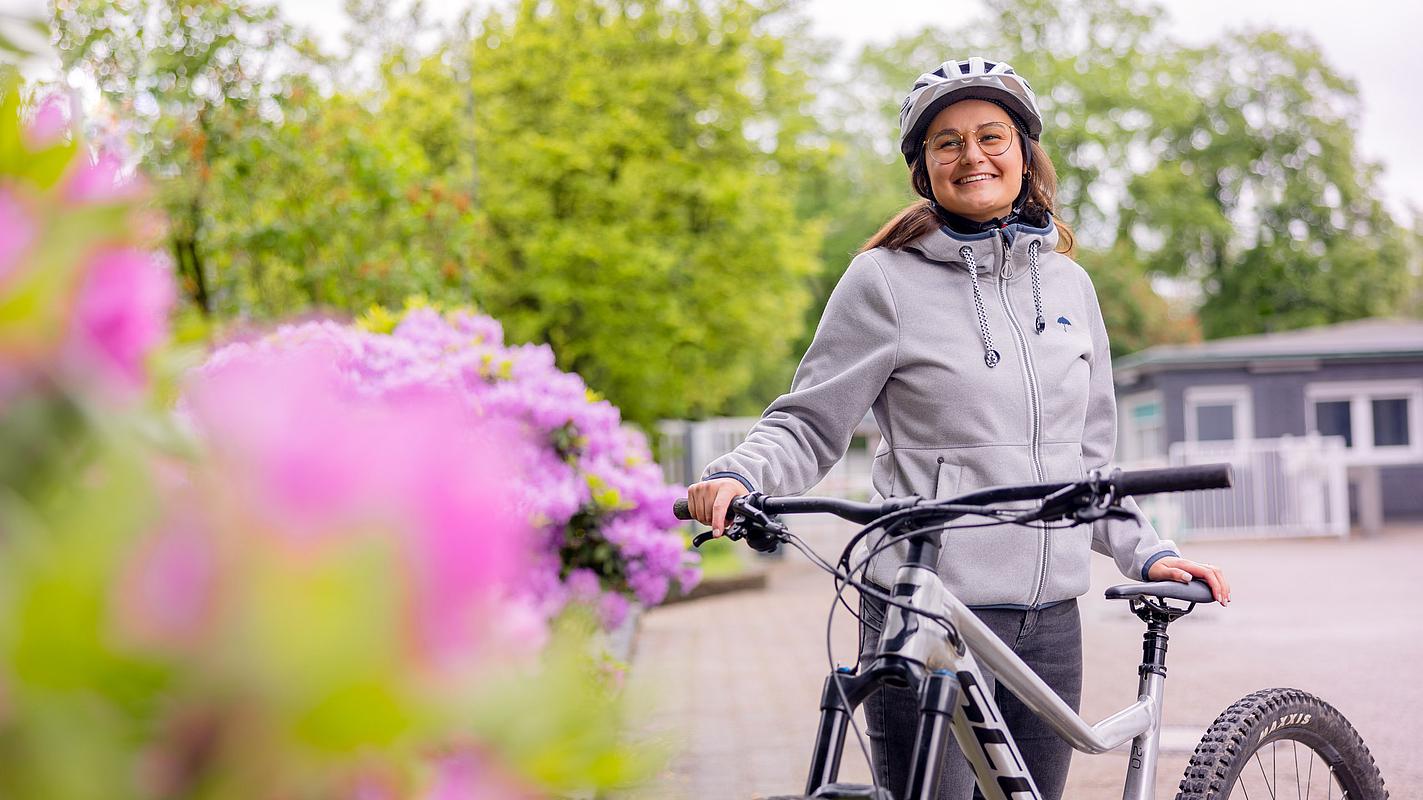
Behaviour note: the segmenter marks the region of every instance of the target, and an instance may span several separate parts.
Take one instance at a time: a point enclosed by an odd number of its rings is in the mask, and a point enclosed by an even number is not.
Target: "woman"
[[[729,501],[754,489],[777,496],[805,492],[842,456],[865,409],[872,409],[883,437],[871,471],[880,496],[950,497],[991,485],[1075,479],[1111,461],[1115,442],[1115,406],[1107,336],[1090,277],[1070,257],[1071,231],[1052,216],[1056,174],[1041,145],[1042,119],[1032,89],[1009,65],[973,58],[944,64],[919,78],[902,106],[900,143],[916,192],[923,197],[888,222],[853,260],[834,291],[789,392],[773,402],[741,446],[710,464],[702,481],[687,490],[693,515],[720,535]],[[1061,530],[994,527],[956,530],[945,536],[939,571],[946,584],[1075,710],[1081,693],[1081,637],[1076,598],[1089,588],[1089,551],[1111,555],[1124,574],[1136,580],[1207,580],[1219,602],[1228,603],[1229,587],[1219,569],[1187,560],[1147,525],[1113,521]],[[878,781],[898,794],[904,790],[915,730],[915,698],[906,690],[881,690],[865,704]],[[1044,797],[1061,796],[1072,748],[1005,690],[994,695]],[[960,755],[948,760],[940,798],[966,800],[972,793],[973,775]],[[884,609],[881,601],[863,596],[861,652],[874,650]],[[890,584],[904,551],[888,550],[869,567],[868,578],[881,586]]]

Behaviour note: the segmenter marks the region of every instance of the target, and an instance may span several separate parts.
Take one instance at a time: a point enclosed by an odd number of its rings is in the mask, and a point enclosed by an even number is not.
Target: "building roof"
[[[1164,345],[1145,349],[1116,360],[1114,370],[1117,374],[1165,371],[1177,368],[1196,368],[1258,363],[1284,366],[1289,363],[1341,359],[1372,359],[1423,358],[1423,320],[1373,318],[1295,330],[1225,338],[1187,345]]]

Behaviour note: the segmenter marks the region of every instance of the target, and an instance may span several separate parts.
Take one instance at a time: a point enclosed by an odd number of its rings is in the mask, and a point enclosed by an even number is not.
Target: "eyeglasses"
[[[997,156],[1007,152],[1012,143],[1013,127],[1003,122],[990,122],[979,126],[975,129],[966,133],[951,130],[943,131],[930,138],[926,144],[928,155],[937,163],[943,165],[953,164],[960,158],[966,147],[967,138],[972,137],[983,152],[988,155]]]

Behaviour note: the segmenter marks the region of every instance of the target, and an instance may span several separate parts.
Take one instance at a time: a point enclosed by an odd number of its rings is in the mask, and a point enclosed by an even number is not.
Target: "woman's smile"
[[[983,183],[989,181],[997,180],[999,176],[993,173],[983,172],[975,172],[961,178],[955,179],[954,184],[960,186],[970,186]]]

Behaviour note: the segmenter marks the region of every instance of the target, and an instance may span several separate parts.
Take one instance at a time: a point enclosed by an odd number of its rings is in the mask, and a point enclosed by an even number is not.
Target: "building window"
[[[1423,406],[1423,381],[1400,382],[1313,383],[1306,390],[1307,425],[1309,432],[1343,437],[1346,446],[1351,452],[1351,463],[1388,463],[1390,458],[1416,459],[1423,449],[1418,433]]]
[[[1375,447],[1401,446],[1406,448],[1410,443],[1408,420],[1408,398],[1372,399],[1371,404],[1373,431],[1373,443]]]
[[[1253,435],[1251,397],[1248,386],[1205,386],[1187,388],[1184,397],[1186,432],[1186,440],[1196,442],[1225,442],[1250,440]]]
[[[1353,447],[1351,404],[1349,400],[1330,400],[1316,402],[1314,407],[1316,416],[1316,428],[1318,433],[1325,436],[1340,436],[1344,438],[1346,447]]]
[[[1162,458],[1165,453],[1165,433],[1163,405],[1159,392],[1150,392],[1124,399],[1121,406],[1122,433],[1120,459],[1126,461],[1136,461]]]

